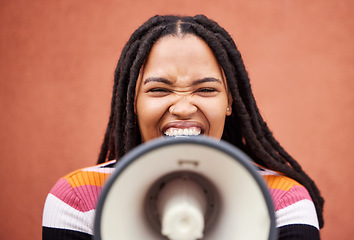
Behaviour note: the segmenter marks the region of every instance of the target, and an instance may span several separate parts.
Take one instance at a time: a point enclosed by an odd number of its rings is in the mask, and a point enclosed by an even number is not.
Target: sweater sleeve
[[[319,232],[319,227],[317,215],[314,204],[306,188],[292,179],[278,174],[272,173],[274,174],[263,174],[269,188],[273,200],[275,211],[276,220],[279,236],[279,240],[313,240],[320,239]]]
[[[42,227],[42,239],[45,240],[81,240],[92,239],[94,223],[95,210],[99,194],[106,179],[112,170],[98,167],[96,168],[89,168],[77,171],[62,178],[56,183],[48,195],[44,206]]]
[[[90,209],[84,199],[81,199],[80,195],[78,195],[74,188],[71,187],[67,179],[60,179],[55,185],[47,197],[44,208],[43,215],[43,240],[50,239],[89,239],[87,235],[92,235],[94,213],[94,209]]]
[[[317,215],[314,204],[306,188],[300,185],[294,185],[290,190],[283,195],[276,206],[276,215],[277,223],[279,230],[279,240],[301,240],[313,240],[320,239],[319,234],[319,227]]]

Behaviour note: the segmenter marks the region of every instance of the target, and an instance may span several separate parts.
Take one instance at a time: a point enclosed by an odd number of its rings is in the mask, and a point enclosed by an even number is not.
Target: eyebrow
[[[144,85],[150,82],[159,82],[164,83],[170,85],[172,85],[172,82],[169,80],[164,78],[158,77],[153,77],[145,79],[143,83]],[[207,82],[216,82],[221,83],[223,82],[219,79],[211,77],[209,77],[205,78],[196,80],[191,84],[194,85],[195,85]]]

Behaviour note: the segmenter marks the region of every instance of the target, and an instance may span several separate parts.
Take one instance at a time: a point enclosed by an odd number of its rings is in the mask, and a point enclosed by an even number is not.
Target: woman
[[[272,195],[276,213],[276,221],[279,232],[279,239],[319,239],[319,230],[323,225],[323,200],[315,184],[303,171],[300,166],[280,145],[274,138],[260,114],[251,90],[249,79],[240,54],[228,33],[216,23],[204,16],[199,15],[194,17],[156,16],[151,18],[135,31],[122,51],[115,74],[110,117],[97,166],[76,171],[59,180],[48,196],[43,214],[43,239],[91,239],[95,207],[100,190],[105,180],[113,170],[115,159],[119,160],[125,154],[141,143],[166,135],[205,135],[226,141],[245,151],[264,170],[262,174],[268,185]]]

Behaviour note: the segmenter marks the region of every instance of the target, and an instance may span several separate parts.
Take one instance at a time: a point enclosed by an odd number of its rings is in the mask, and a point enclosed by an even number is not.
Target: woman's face
[[[232,99],[229,93],[223,73],[212,51],[204,41],[193,35],[187,35],[181,38],[173,36],[164,37],[157,41],[152,48],[145,64],[141,70],[136,87],[135,112],[137,115],[142,141],[145,142],[166,135],[172,136],[181,135],[198,135],[202,134],[219,139],[222,137],[226,115],[231,115],[231,107]]]

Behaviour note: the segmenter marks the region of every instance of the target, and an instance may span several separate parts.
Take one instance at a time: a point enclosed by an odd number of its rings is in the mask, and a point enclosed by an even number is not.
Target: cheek
[[[214,114],[210,115],[209,115],[208,119],[210,126],[210,136],[220,139],[221,139],[222,133],[223,135],[225,120],[226,116],[225,111],[220,111],[214,111]]]
[[[214,101],[204,105],[205,107],[204,113],[209,123],[209,128],[210,126],[209,132],[210,130],[209,135],[216,138],[221,139],[224,130],[224,126],[226,117],[226,110],[228,106],[227,97],[223,97],[219,99],[217,100],[219,101]]]
[[[147,98],[141,97],[143,98],[138,98],[137,103],[137,112],[138,118],[145,118],[142,120],[149,119],[153,119],[157,118],[163,114],[165,112],[166,108],[164,102],[159,99],[155,98]]]
[[[136,112],[140,130],[141,135],[144,141],[150,140],[150,139],[158,137],[159,132],[160,120],[164,114],[166,110],[165,104],[161,100],[153,99],[149,98],[139,97],[136,103]]]

